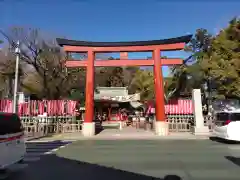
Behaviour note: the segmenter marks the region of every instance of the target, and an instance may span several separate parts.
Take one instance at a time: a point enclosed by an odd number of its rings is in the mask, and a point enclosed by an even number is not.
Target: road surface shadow
[[[101,126],[99,127],[95,127],[95,135],[99,134],[105,129]]]
[[[176,175],[168,175],[162,178],[159,178],[135,173],[117,169],[109,167],[105,167],[100,165],[83,162],[69,159],[57,156],[52,154],[53,155],[48,155],[44,156],[41,160],[35,163],[31,164],[23,171],[17,172],[12,174],[8,179],[11,180],[55,180],[53,179],[60,180],[80,179],[83,180],[102,180],[100,179],[109,180],[166,180],[182,180],[182,178]]]
[[[233,141],[224,139],[217,137],[209,137],[210,140],[216,142],[224,144],[240,144],[240,142],[236,141]]]
[[[226,159],[230,161],[236,165],[240,167],[240,158],[238,157],[229,156],[225,156]]]

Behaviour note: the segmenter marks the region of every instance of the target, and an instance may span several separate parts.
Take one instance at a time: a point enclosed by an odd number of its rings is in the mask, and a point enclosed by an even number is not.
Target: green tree
[[[209,53],[209,48],[211,44],[212,38],[211,33],[210,35],[206,29],[198,29],[189,44],[186,46],[185,51],[189,53],[190,53],[189,57],[185,59],[183,64],[179,66],[174,66],[171,70],[173,75],[171,81],[168,85],[168,91],[172,93],[170,93],[172,97],[178,97],[184,94],[190,94],[193,88],[201,88],[202,84],[206,83],[205,82],[205,77],[203,69],[202,71],[201,62],[202,60],[204,55]]]
[[[145,70],[139,69],[134,76],[134,77],[131,83],[129,89],[130,87],[131,91],[138,93],[140,93],[141,100],[151,100],[153,99],[155,95],[154,90],[154,82],[153,71],[147,70]]]
[[[173,74],[173,78],[172,82],[168,88],[173,90],[175,96],[179,96],[182,92],[190,92],[194,88],[201,88],[201,85],[207,82],[210,77],[212,80],[210,86],[210,88],[214,87],[216,94],[216,98],[227,98],[240,97],[240,76],[239,72],[240,68],[239,64],[240,56],[240,23],[238,18],[234,18],[229,22],[229,26],[222,30],[215,36],[210,35],[205,29],[201,29],[197,31],[194,37],[185,50],[190,52],[192,54],[185,61],[183,65],[176,67],[172,69]]]
[[[212,77],[215,82],[217,92],[218,96],[227,98],[240,97],[240,19],[235,18],[230,21],[228,27],[220,31],[218,35],[214,37],[211,45],[209,53],[205,53],[203,58],[201,62],[201,66],[206,76]]]

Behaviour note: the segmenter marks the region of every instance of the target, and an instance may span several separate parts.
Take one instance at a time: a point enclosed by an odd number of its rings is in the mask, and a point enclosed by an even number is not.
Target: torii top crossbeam
[[[166,39],[160,40],[140,41],[118,42],[100,42],[80,41],[64,39],[57,38],[58,44],[63,47],[66,52],[87,52],[87,59],[83,60],[73,60],[71,59],[67,60],[66,65],[68,67],[87,67],[86,92],[86,115],[84,120],[85,124],[83,128],[83,134],[88,135],[93,135],[95,126],[93,125],[94,93],[94,67],[103,66],[154,66],[154,73],[155,91],[156,105],[155,109],[156,117],[155,129],[157,134],[162,135],[166,135],[168,132],[168,127],[165,122],[164,101],[164,94],[163,81],[162,70],[161,66],[166,65],[171,65],[182,64],[183,60],[178,58],[170,59],[164,59],[160,57],[160,51],[165,51],[182,50],[186,44],[191,40],[192,35],[188,35],[175,38]],[[105,53],[112,52],[120,52],[120,60],[95,60],[95,53]],[[128,52],[148,52],[152,52],[152,59],[140,59],[128,60]]]
[[[130,49],[132,49],[132,47],[137,46],[137,47],[141,46],[145,46],[146,47],[141,50],[143,51],[152,50],[154,50],[150,47],[153,46],[165,45],[161,47],[171,44],[188,43],[190,40],[192,36],[193,35],[186,35],[188,36],[184,36],[173,38],[159,40],[139,41],[116,42],[101,42],[83,41],[71,40],[59,38],[57,38],[57,41],[60,46],[72,46],[72,48],[77,47],[83,47],[83,48],[82,50],[76,49],[76,51],[74,52],[87,51],[84,48],[95,47],[107,47],[107,49],[96,49],[96,51],[104,52],[108,51],[115,52],[120,51],[122,50],[118,50],[120,46],[121,47],[124,47],[125,51],[128,49],[130,51],[135,51]],[[151,46],[149,47],[147,49],[147,46]]]
[[[81,41],[62,39],[58,38],[57,41],[59,45],[63,47],[66,52],[84,52],[93,51],[98,53],[107,52],[142,52],[153,51],[156,49],[165,51],[180,50],[184,49],[185,43],[189,42],[192,36],[193,35],[186,35],[188,36],[183,36],[175,38],[159,40],[143,41],[119,42],[101,42]],[[122,61],[116,60],[103,60],[94,62],[94,66],[137,66],[135,65],[142,66],[154,66],[154,59],[143,60],[145,59],[134,59],[134,61],[126,60],[128,55],[125,55],[124,59],[121,58]],[[69,59],[66,63],[66,67],[82,67],[87,66],[87,61],[83,60],[79,61]],[[161,59],[161,65],[165,65],[182,64],[182,59],[175,58],[169,59]]]

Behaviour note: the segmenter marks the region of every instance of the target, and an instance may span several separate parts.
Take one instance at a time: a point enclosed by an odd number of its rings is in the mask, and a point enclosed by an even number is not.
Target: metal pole
[[[209,92],[208,101],[208,115],[212,115],[212,109],[213,111],[212,106],[212,79],[210,78],[208,78],[208,94]]]
[[[19,66],[19,61],[20,51],[19,44],[20,44],[18,40],[17,45],[17,46],[15,50],[16,55],[16,59],[15,72],[14,86],[14,90],[13,105],[13,113],[16,113],[17,109],[17,96],[18,86],[18,82]]]

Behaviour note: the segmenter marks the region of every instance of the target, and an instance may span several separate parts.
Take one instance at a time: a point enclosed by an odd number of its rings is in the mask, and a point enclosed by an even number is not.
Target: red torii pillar
[[[160,56],[160,49],[156,49],[153,51],[154,67],[154,74],[155,100],[155,115],[156,113],[155,130],[156,134],[166,136],[164,135],[168,135],[168,125],[165,121],[165,109],[164,90],[164,81],[162,71],[162,66]]]
[[[147,41],[125,42],[94,42],[78,41],[62,39],[57,39],[59,45],[63,46],[66,52],[87,52],[88,56],[87,60],[73,60],[71,59],[67,60],[66,65],[68,67],[87,67],[86,88],[86,99],[85,106],[86,110],[82,133],[85,136],[92,136],[95,134],[94,111],[94,67],[127,66],[154,66],[154,71],[155,93],[156,101],[155,114],[156,112],[155,131],[157,135],[164,136],[168,134],[168,125],[165,120],[164,94],[164,90],[162,70],[163,65],[167,66],[172,65],[182,64],[184,60],[175,58],[169,59],[164,59],[160,58],[160,51],[178,50],[182,50],[184,48],[185,44],[189,42],[192,36],[190,35],[176,38],[161,40]],[[101,53],[104,52],[120,52],[120,60],[103,60],[95,61],[95,53]],[[128,59],[128,52],[144,52],[149,51],[153,53],[153,59],[138,59],[132,60]]]
[[[83,126],[83,130],[84,136],[91,136],[95,135],[95,123],[93,122],[94,118],[94,68],[95,54],[94,52],[90,50],[87,54],[88,54],[88,58],[86,74],[86,84],[85,103],[85,109],[86,109],[85,113],[85,117]]]

